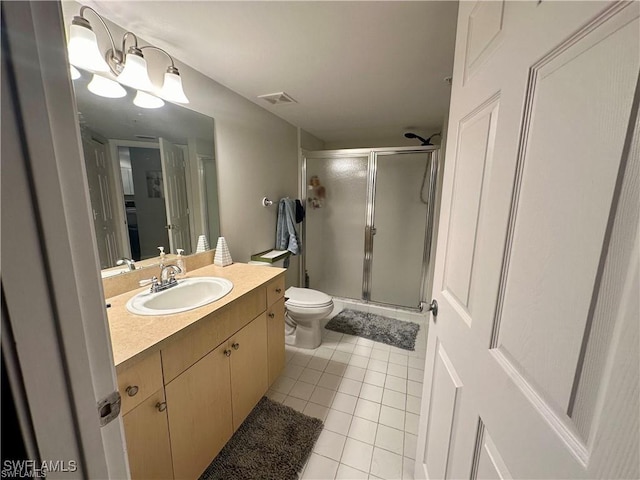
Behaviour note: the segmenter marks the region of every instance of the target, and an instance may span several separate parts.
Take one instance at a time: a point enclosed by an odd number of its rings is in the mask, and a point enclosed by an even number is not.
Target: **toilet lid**
[[[328,295],[319,291],[306,288],[290,287],[285,291],[285,296],[288,299],[286,303],[289,305],[299,307],[321,307],[329,305],[332,303],[332,298]]]

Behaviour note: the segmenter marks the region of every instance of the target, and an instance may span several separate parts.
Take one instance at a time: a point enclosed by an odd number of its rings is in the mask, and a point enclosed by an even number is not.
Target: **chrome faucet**
[[[118,266],[126,264],[130,272],[136,269],[135,262],[134,260],[125,257],[120,259],[116,262]]]
[[[160,272],[160,279],[155,276],[147,280],[143,280],[138,283],[142,286],[151,284],[150,293],[156,293],[178,285],[178,281],[175,279],[175,275],[182,272],[182,269],[176,265],[170,264],[168,265],[162,265]]]

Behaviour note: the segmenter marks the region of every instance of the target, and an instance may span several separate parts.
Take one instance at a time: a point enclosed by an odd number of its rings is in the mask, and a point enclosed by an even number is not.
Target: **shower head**
[[[421,146],[425,146],[434,145],[431,143],[431,139],[435,136],[441,135],[440,133],[436,133],[431,135],[431,136],[426,139],[414,133],[410,132],[407,132],[403,135],[407,138],[411,139],[415,138],[421,141],[422,142]]]

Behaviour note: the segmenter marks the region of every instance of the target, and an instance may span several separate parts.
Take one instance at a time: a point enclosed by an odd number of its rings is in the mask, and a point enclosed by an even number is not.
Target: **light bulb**
[[[178,103],[188,104],[189,101],[184,92],[180,75],[178,71],[175,67],[169,67],[168,71],[164,75],[164,82],[159,95],[166,100]]]
[[[139,90],[152,91],[154,87],[148,75],[146,60],[141,56],[131,53],[127,53],[125,59],[123,71],[116,77],[118,81],[123,84]]]
[[[108,98],[120,98],[125,96],[127,92],[119,83],[113,80],[94,74],[92,80],[87,86],[88,90],[97,95]]]
[[[72,24],[69,31],[68,54],[70,63],[80,68],[95,72],[109,72],[110,70],[108,65],[102,56],[99,50],[96,37],[90,27],[83,26],[76,24]]]
[[[73,80],[75,80],[81,77],[81,74],[79,70],[72,65],[69,65],[69,67],[72,81]]]
[[[133,103],[137,106],[142,108],[153,109],[162,107],[165,104],[163,100],[153,95],[147,93],[143,91],[138,91]]]

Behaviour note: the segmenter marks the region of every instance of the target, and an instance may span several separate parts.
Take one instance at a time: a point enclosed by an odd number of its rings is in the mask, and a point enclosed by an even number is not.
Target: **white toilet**
[[[323,320],[333,311],[333,301],[330,296],[319,291],[306,288],[290,287],[285,292],[285,306],[286,310],[285,321],[285,340],[287,344],[306,349],[315,349],[321,344]]]

